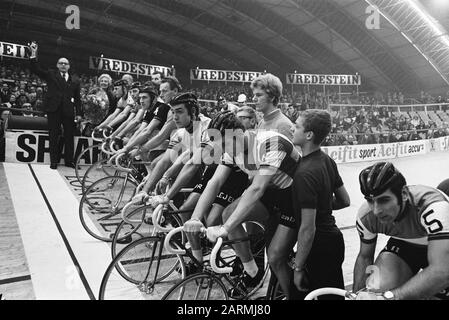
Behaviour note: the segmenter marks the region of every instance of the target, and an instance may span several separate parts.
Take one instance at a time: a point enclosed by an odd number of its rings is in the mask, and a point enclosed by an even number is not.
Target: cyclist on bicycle
[[[138,99],[140,108],[137,113],[135,117],[122,129],[122,131],[116,134],[116,138],[121,140],[133,132],[130,138],[122,142],[128,144],[132,139],[141,134],[141,133],[151,120],[150,118],[154,117],[154,107],[157,97],[157,93],[153,88],[149,87],[139,88],[139,94]]]
[[[149,198],[148,193],[154,190],[156,185],[163,175],[166,170],[174,163],[177,158],[185,158],[186,154],[188,157],[194,148],[200,148],[200,138],[207,127],[208,122],[203,122],[197,121],[199,110],[196,96],[192,93],[183,93],[176,96],[171,100],[170,104],[173,114],[173,120],[178,128],[172,136],[168,148],[156,165],[146,182],[141,192],[133,198],[133,202],[138,203],[145,203]]]
[[[120,138],[116,140],[120,140],[128,134],[131,129],[135,129],[136,125],[136,122],[140,122],[142,116],[144,111],[139,103],[139,94],[141,87],[140,81],[133,83],[129,92],[130,97],[132,102],[130,112],[127,118],[120,124],[116,130],[113,131],[109,137],[113,139],[117,137]],[[131,127],[131,123],[133,126]]]
[[[232,172],[240,170],[248,175],[250,183],[241,196],[225,209],[222,218],[225,224],[218,226],[208,227],[207,236],[214,243],[218,237],[227,237],[231,240],[246,237],[246,233],[241,224],[246,221],[265,221],[276,205],[283,212],[292,211],[291,187],[293,175],[300,158],[299,152],[295,149],[291,141],[283,135],[272,131],[246,131],[242,124],[232,112],[218,115],[210,125],[209,136],[215,135],[213,143],[219,145],[223,151],[222,162],[217,168],[213,176],[208,183],[199,200],[192,215],[192,219],[197,220],[196,229],[192,228],[191,232],[197,232],[203,227],[200,222],[206,215],[213,200]],[[257,265],[252,255],[248,242],[244,242],[233,245],[236,253],[242,262],[244,270],[241,276],[240,285],[244,291],[260,285],[264,270]],[[234,296],[235,292],[230,292],[230,296]]]
[[[377,292],[383,292],[382,297],[389,300],[393,300],[429,298],[435,296],[449,300],[449,198],[442,192],[434,188],[422,185],[407,185],[404,176],[389,162],[379,162],[362,170],[359,177],[361,191],[367,201],[361,206],[357,215],[356,226],[360,236],[360,250],[354,268],[354,278],[353,291],[356,292],[366,286]],[[390,236],[386,246],[379,254],[372,269],[372,273],[367,280],[367,268],[373,264],[377,237],[378,233]]]
[[[142,131],[142,134],[124,149],[123,152],[130,152],[131,156],[141,155],[145,158],[150,160],[155,158],[157,156],[163,154],[168,147],[170,136],[177,128],[176,124],[173,119],[173,114],[167,110],[167,105],[182,89],[182,88],[178,80],[174,77],[170,76],[163,79],[160,88],[160,97],[163,103],[156,106],[155,112],[159,113],[159,109],[161,109],[161,116],[151,120],[158,120],[159,122],[154,121],[152,125],[147,126],[146,130]],[[163,124],[162,128],[159,131],[155,129],[161,125],[159,124]],[[140,147],[137,149],[131,150],[136,147]],[[167,114],[165,118],[165,111],[167,111]]]
[[[111,132],[119,126],[128,116],[133,106],[127,104],[126,99],[128,94],[127,83],[125,80],[119,80],[114,83],[114,90],[113,92],[116,98],[118,99],[117,106],[113,113],[108,116],[103,122],[96,127],[96,131],[103,129],[107,129]]]
[[[442,191],[447,195],[449,196],[449,179],[446,179],[442,181],[437,187],[437,189],[441,190]]]

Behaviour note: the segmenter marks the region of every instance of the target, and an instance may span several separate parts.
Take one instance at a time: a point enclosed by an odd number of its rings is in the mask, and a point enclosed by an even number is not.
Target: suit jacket
[[[69,117],[73,117],[76,115],[82,116],[82,112],[80,94],[80,82],[78,77],[75,77],[69,74],[67,83],[58,70],[45,70],[41,68],[35,59],[31,59],[31,71],[36,74],[47,82],[47,91],[44,98],[42,109],[46,112],[56,112],[60,108],[62,108],[63,115]]]

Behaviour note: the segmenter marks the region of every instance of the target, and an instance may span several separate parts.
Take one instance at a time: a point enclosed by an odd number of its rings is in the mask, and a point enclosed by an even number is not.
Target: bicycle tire
[[[111,262],[105,272],[100,286],[99,297],[100,300],[119,299],[157,299],[171,287],[185,277],[185,267],[183,259],[180,255],[168,254],[164,248],[161,255],[165,260],[160,260],[159,267],[157,271],[157,261],[160,257],[159,253],[164,241],[164,237],[144,237],[126,246]],[[152,284],[151,292],[146,291],[149,284]]]
[[[118,253],[129,243],[146,236],[152,235],[154,236],[156,232],[153,227],[151,216],[153,209],[151,206],[147,205],[135,209],[128,214],[127,215],[131,221],[137,221],[140,215],[141,222],[130,224],[124,221],[119,224],[112,239],[111,246],[111,255],[114,259]],[[168,220],[162,225],[166,226],[170,225],[176,227],[183,225],[178,215],[174,214],[169,216]],[[126,243],[119,243],[124,242]]]
[[[219,277],[209,272],[200,272],[202,273],[193,274],[184,279],[179,283],[170,288],[161,300],[228,300],[227,289]],[[214,284],[216,285],[214,290]],[[202,295],[204,290],[204,295]]]
[[[107,159],[109,157],[101,151],[101,144],[94,144],[85,149],[84,148],[77,157],[76,162],[75,170],[75,174],[79,183],[82,184],[84,175],[92,164],[101,160]],[[94,160],[94,154],[98,154],[98,158]],[[87,164],[81,164],[84,162],[90,162]],[[100,149],[99,151],[94,151],[94,149]]]
[[[79,215],[81,223],[87,232],[96,239],[108,242],[112,242],[112,235],[122,220],[120,213],[125,204],[131,200],[135,193],[137,184],[134,180],[119,176],[101,178],[90,186],[83,195],[80,201],[79,208]]]
[[[106,177],[115,176],[125,176],[127,173],[120,171],[116,170],[112,165],[107,164],[108,158],[102,159],[90,165],[84,174],[81,183],[82,191],[83,195],[89,187],[94,183],[99,180]]]
[[[285,300],[285,295],[282,291],[282,289],[279,282],[274,274],[272,273],[270,277],[269,284],[267,290],[266,296],[266,300]]]

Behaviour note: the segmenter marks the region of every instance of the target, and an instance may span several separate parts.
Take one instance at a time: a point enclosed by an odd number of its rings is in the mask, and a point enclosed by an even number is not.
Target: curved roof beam
[[[153,45],[171,56],[175,56],[189,64],[202,62],[203,63],[213,63],[215,60],[208,55],[204,56],[190,54],[190,53],[173,46],[156,38],[157,34],[153,34],[146,32],[135,33],[132,29],[132,21],[119,18],[116,19],[113,28],[110,23],[99,22],[96,13],[83,10],[84,14],[81,14],[81,25],[86,24],[92,24],[97,22],[95,30],[84,30],[81,26],[80,30],[67,30],[64,25],[67,15],[58,10],[57,6],[50,3],[50,1],[41,2],[41,7],[36,7],[32,5],[28,5],[26,0],[15,0],[17,10],[30,16],[40,15],[48,20],[49,15],[55,17],[47,22],[53,25],[57,20],[58,24],[55,28],[54,32],[61,34],[62,30],[85,35],[86,36],[97,31],[101,32],[103,36],[111,39],[121,37],[127,44],[140,43],[146,50],[150,50],[151,46]],[[8,3],[2,2],[0,8]],[[17,11],[14,16],[18,14]]]
[[[168,11],[174,12],[180,16],[185,18],[192,22],[198,23],[204,27],[215,30],[229,39],[229,41],[237,42],[249,49],[243,55],[253,58],[262,57],[265,61],[264,66],[260,65],[259,68],[273,69],[277,71],[291,69],[291,66],[296,64],[294,60],[289,56],[282,53],[278,48],[274,48],[265,42],[249,34],[244,32],[227,21],[220,19],[198,7],[194,7],[195,2],[182,3],[177,0],[151,0],[145,1],[148,5],[160,7]],[[221,0],[216,4],[221,6]]]
[[[89,52],[93,55],[98,55],[103,52],[109,58],[111,53],[120,59],[128,59],[132,61],[140,61],[145,60],[145,56],[141,54],[134,54],[134,52],[142,52],[142,46],[137,43],[129,41],[129,38],[124,38],[117,36],[112,40],[107,33],[96,31],[89,32],[88,34],[74,33],[65,29],[55,34],[54,30],[51,26],[51,22],[36,15],[22,15],[15,14],[11,28],[12,31],[19,30],[30,30],[31,26],[35,35],[41,36],[45,34],[55,41],[58,35],[64,39],[71,42],[70,45],[76,47],[83,43],[85,56]],[[157,61],[152,61],[151,64],[162,64],[166,66],[170,66],[176,62],[182,64],[187,61],[175,55],[167,54],[167,56],[161,55],[156,58]],[[14,22],[19,22],[17,27]],[[0,21],[2,20],[0,14]],[[91,45],[95,43],[94,47]],[[33,40],[29,38],[28,40]]]
[[[302,31],[300,27],[288,21],[282,16],[264,6],[257,1],[245,1],[225,0],[223,3],[246,15],[250,18],[262,24],[269,29],[280,35],[296,46],[302,48],[302,51],[307,53],[314,61],[318,62],[321,67],[318,71],[327,73],[332,72],[347,72],[354,69],[337,55],[332,52],[318,41],[311,36],[309,36],[306,32]]]
[[[389,79],[392,85],[406,91],[405,89],[416,88],[416,81],[417,76],[414,71],[410,68],[397,57],[383,44],[376,38],[361,24],[350,17],[338,3],[326,0],[316,0],[312,1],[302,0],[291,0],[302,8],[313,15],[332,29],[342,38],[360,53],[362,58],[371,62],[370,64],[375,66],[375,69]]]
[[[129,1],[114,1],[112,6],[111,2],[105,3],[90,1],[82,1],[82,12],[88,10],[92,13],[100,11],[107,3],[107,6],[102,10],[103,17],[113,23],[113,21],[125,21],[131,25],[131,32],[143,31],[147,35],[149,32],[156,33],[161,41],[165,41],[172,44],[179,43],[179,47],[185,47],[184,51],[189,50],[195,50],[199,56],[207,55],[211,58],[209,63],[213,63],[213,66],[218,66],[224,68],[231,68],[242,67],[243,65],[256,67],[253,61],[240,57],[238,60],[240,65],[232,65],[225,58],[235,54],[229,50],[224,46],[220,46],[205,38],[184,30],[174,34],[170,31],[178,27],[167,22],[167,19],[157,19],[152,16],[154,9],[149,7],[147,2],[130,4]],[[102,19],[100,18],[88,27],[90,30],[94,30]],[[124,17],[133,17],[131,19]],[[190,48],[186,47],[188,43]]]
[[[401,33],[404,38],[413,45],[418,52],[423,56],[443,80],[449,86],[449,36],[444,32],[440,28],[432,19],[420,4],[412,0],[405,0],[400,2],[396,2],[381,0],[365,0],[368,4],[378,8],[380,14]],[[406,15],[407,19],[402,18]]]

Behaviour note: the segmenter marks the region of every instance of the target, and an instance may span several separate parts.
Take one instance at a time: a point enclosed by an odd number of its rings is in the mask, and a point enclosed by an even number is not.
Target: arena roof
[[[175,66],[177,70],[184,71],[194,67],[231,70],[260,71],[266,70],[279,75],[296,71],[302,73],[318,73],[361,74],[365,90],[396,90],[410,92],[447,90],[449,83],[449,38],[447,34],[449,5],[448,0],[222,0],[87,0],[71,1],[49,0],[1,0],[0,5],[0,40],[26,44],[30,40],[39,40],[41,53],[54,63],[56,56],[66,55],[79,66],[87,64],[87,56],[103,54],[107,57],[139,62]],[[81,22],[79,30],[68,30],[65,26],[67,15],[64,10],[71,4],[79,5]],[[367,29],[366,22],[371,13],[367,11],[368,6],[375,6],[379,11],[379,28]],[[433,5],[439,1],[440,7]]]

